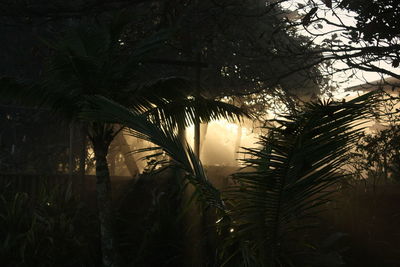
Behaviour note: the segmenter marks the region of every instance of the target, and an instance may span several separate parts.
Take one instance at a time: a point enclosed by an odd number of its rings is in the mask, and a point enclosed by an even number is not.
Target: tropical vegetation
[[[359,2],[335,1],[296,3],[296,8],[286,6],[293,1],[96,1],[76,1],[76,7],[63,2],[29,4],[8,2],[0,5],[0,29],[11,42],[4,46],[9,53],[4,57],[10,69],[0,68],[0,150],[0,261],[5,266],[255,266],[356,266],[360,237],[355,235],[357,218],[371,218],[365,223],[358,222],[368,233],[368,241],[386,249],[388,257],[382,266],[397,266],[396,248],[388,249],[396,240],[396,234],[389,241],[372,232],[380,203],[385,203],[379,194],[381,188],[398,184],[399,131],[396,119],[385,124],[385,119],[396,117],[398,98],[375,91],[347,100],[334,99],[333,61],[338,60],[363,70],[392,73],[374,65],[379,57],[388,60],[393,68],[398,66],[396,31],[390,32],[378,11],[371,23],[366,18],[366,11]],[[258,143],[242,148],[236,171],[223,178],[226,184],[217,186],[209,167],[201,162],[202,127],[215,120],[252,124],[258,133]],[[145,141],[144,146],[129,152],[136,156],[124,161],[147,160],[147,166],[118,186],[112,171],[116,156],[113,145],[118,142],[117,150],[128,143],[125,138]],[[356,23],[364,29],[358,30],[341,22],[337,24],[320,17],[321,11],[336,13],[339,8],[357,12]],[[326,24],[339,28],[351,42],[345,43],[332,33],[315,34],[308,27],[321,30]],[[383,130],[367,134],[367,123],[374,119],[384,123]],[[4,26],[19,27],[25,43],[19,43]],[[372,193],[371,208],[363,210],[360,199]],[[193,147],[184,134],[191,125],[194,129]],[[372,1],[370,5],[384,11],[388,8]],[[91,164],[95,167],[94,178],[87,174]],[[33,44],[31,56],[22,47]],[[313,37],[330,37],[317,44]],[[389,217],[395,222],[398,213],[390,213]],[[308,31],[308,35],[300,34],[300,27]],[[363,41],[359,46],[352,46],[355,41]],[[373,50],[364,45],[375,43]],[[392,105],[382,112],[382,105]],[[213,166],[222,173],[222,166]],[[388,25],[397,27],[391,19]],[[349,250],[342,242],[352,245]],[[380,260],[370,258],[373,264]]]

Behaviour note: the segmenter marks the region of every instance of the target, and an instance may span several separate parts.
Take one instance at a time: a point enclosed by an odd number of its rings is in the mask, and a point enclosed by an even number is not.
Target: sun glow
[[[241,147],[255,147],[258,139],[258,130],[251,128],[251,123],[247,122],[243,123],[242,125],[237,123],[232,123],[225,120],[219,120],[208,123],[208,126],[202,125],[201,149],[201,159],[204,165],[225,166],[237,166],[238,162],[237,160],[241,158],[240,152],[242,151]],[[193,147],[194,139],[194,127],[192,126],[187,129],[187,139],[190,145]]]

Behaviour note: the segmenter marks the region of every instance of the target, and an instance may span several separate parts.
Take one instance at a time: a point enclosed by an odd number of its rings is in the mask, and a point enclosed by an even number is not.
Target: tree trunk
[[[109,144],[106,142],[102,142],[98,140],[94,140],[93,144],[96,162],[96,173],[97,183],[96,187],[97,195],[97,202],[99,218],[101,243],[102,259],[103,267],[117,267],[117,257],[115,239],[113,224],[113,219],[111,185],[110,177],[107,160],[107,155]]]
[[[201,124],[200,131],[200,156],[202,152],[204,147],[204,141],[205,143],[208,127],[208,123],[203,123],[205,124]]]
[[[198,118],[198,115],[196,115],[196,118],[194,122],[194,152],[196,156],[200,159],[200,141],[201,137],[200,128],[200,122]]]

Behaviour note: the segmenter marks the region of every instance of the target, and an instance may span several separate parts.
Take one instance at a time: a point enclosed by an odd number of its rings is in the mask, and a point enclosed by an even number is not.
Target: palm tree
[[[290,262],[289,238],[292,233],[310,226],[310,218],[321,210],[323,204],[327,202],[335,184],[345,176],[338,171],[347,161],[348,152],[360,136],[362,120],[369,116],[369,109],[374,102],[374,92],[357,98],[347,103],[320,102],[307,104],[303,112],[296,115],[287,116],[282,120],[277,120],[278,126],[270,129],[269,134],[260,138],[260,148],[248,149],[244,152],[247,157],[243,162],[246,166],[243,172],[236,173],[233,177],[236,184],[229,189],[224,198],[229,205],[228,218],[222,226],[228,229],[223,249],[224,257],[224,266],[294,266]],[[301,266],[307,265],[302,262]]]
[[[101,96],[90,96],[86,98],[88,105],[81,111],[80,116],[81,119],[92,121],[101,121],[107,123],[124,125],[132,136],[148,141],[157,146],[141,150],[141,152],[148,151],[155,151],[162,149],[166,154],[170,156],[172,160],[169,167],[172,165],[184,171],[186,179],[195,186],[198,200],[206,205],[214,207],[220,210],[224,210],[225,206],[220,197],[219,191],[214,188],[208,180],[202,165],[186,140],[181,140],[178,132],[171,129],[168,124],[156,124],[148,118],[147,114],[137,112]]]
[[[186,79],[173,77],[140,87],[138,81],[143,74],[143,59],[164,41],[167,35],[165,32],[158,33],[139,44],[127,54],[122,50],[120,39],[128,23],[127,16],[119,15],[108,25],[98,25],[88,28],[78,28],[67,32],[61,41],[55,42],[45,41],[53,52],[47,62],[43,77],[39,83],[32,85],[21,83],[8,78],[2,78],[0,84],[0,95],[5,98],[40,107],[46,107],[63,115],[72,121],[79,119],[82,111],[87,109],[88,101],[95,96],[101,96],[126,106],[134,114],[142,114],[153,123],[160,123],[169,127],[164,128],[165,134],[170,137],[167,132],[189,125],[198,115],[203,121],[218,118],[232,118],[237,117],[245,113],[238,108],[213,100],[202,99],[194,104],[192,99],[183,90],[191,85]],[[101,235],[102,261],[104,266],[117,266],[117,256],[113,231],[113,221],[110,180],[107,158],[108,150],[113,138],[126,126],[122,121],[115,125],[114,121],[97,120],[87,122],[87,135],[93,146],[96,163],[97,197]],[[189,166],[196,167],[193,163],[184,162]],[[165,146],[164,141],[156,143],[161,146]],[[189,161],[193,160],[194,155],[190,154]],[[198,103],[202,103],[200,109]]]

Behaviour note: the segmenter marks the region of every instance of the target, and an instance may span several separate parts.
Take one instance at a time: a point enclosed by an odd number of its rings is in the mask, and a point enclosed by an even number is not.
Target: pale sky
[[[340,85],[340,90],[345,88],[378,80],[382,79],[382,75],[377,73],[360,71],[361,70],[355,70],[355,76],[348,81],[349,77],[351,73],[339,73],[334,75],[333,78],[334,81],[347,81]],[[328,37],[326,34],[336,29],[335,27],[321,23],[324,27],[321,29],[317,29],[310,25],[307,29],[313,33],[324,34],[324,35],[320,37],[315,39],[316,43],[320,42],[324,39]],[[339,19],[347,25],[355,25],[354,21],[352,18],[353,13],[342,11],[340,14],[338,9],[335,9],[336,14],[338,14]],[[330,21],[338,22],[338,18],[334,17],[332,11],[327,8],[325,11],[318,11],[318,16],[323,17]],[[378,65],[395,73],[400,74],[399,68],[396,69],[382,61]],[[293,4],[293,1],[289,1],[283,5],[286,8],[293,10],[297,8],[296,4]],[[307,0],[298,0],[294,3],[301,3],[307,6]],[[341,66],[345,66],[345,63],[338,63],[334,66],[340,70]],[[300,33],[307,35],[309,35],[305,30],[301,30]],[[344,38],[340,38],[340,33],[338,39],[346,40]]]

